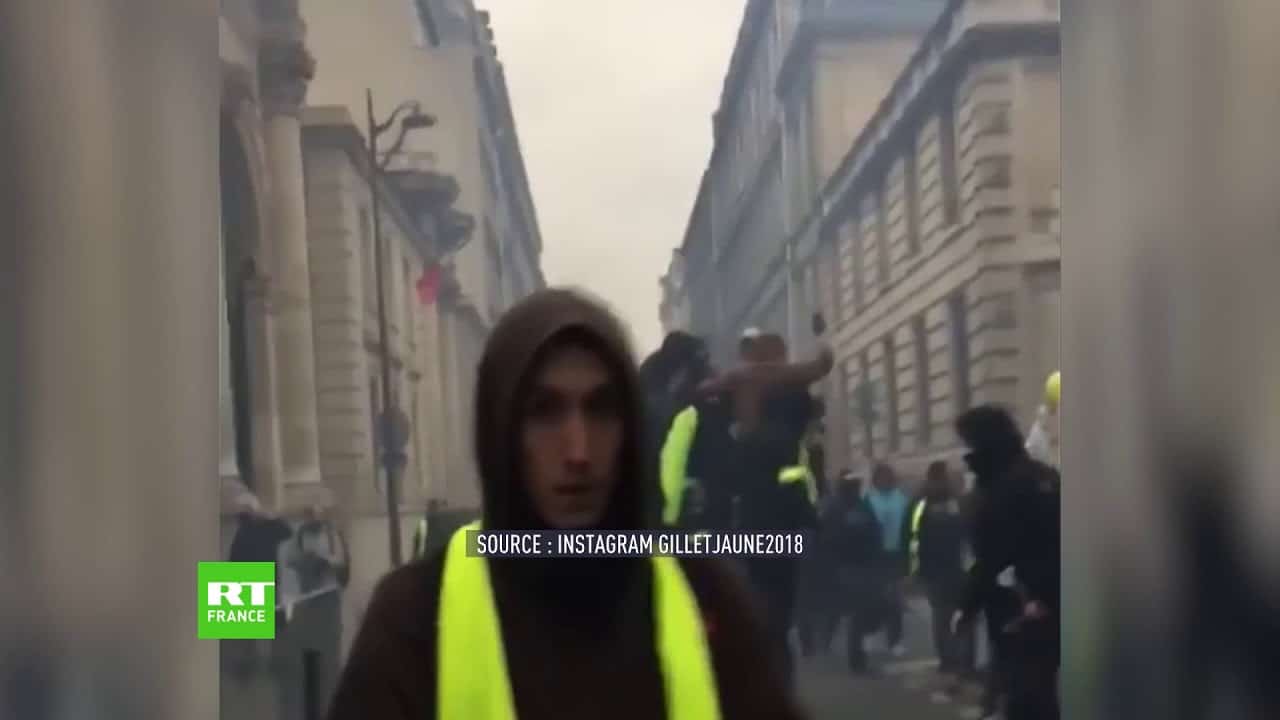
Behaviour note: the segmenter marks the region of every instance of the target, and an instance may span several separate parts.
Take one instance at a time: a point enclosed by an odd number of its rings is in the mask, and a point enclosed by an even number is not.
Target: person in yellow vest
[[[650,423],[648,432],[657,442],[656,453],[662,506],[661,513],[663,524],[677,527],[728,530],[731,524],[733,474],[727,466],[732,454],[731,421],[728,399],[720,395],[701,395],[695,388],[714,372],[700,340],[690,347],[672,349],[670,335],[661,350],[648,358],[640,370],[647,392]],[[698,495],[698,508],[690,501],[690,495]]]
[[[600,559],[482,558],[467,555],[465,527],[439,552],[389,573],[375,589],[331,704],[329,720],[534,720],[800,718],[804,716],[769,658],[763,623],[736,573],[717,561],[667,558]],[[509,309],[490,334],[476,374],[474,448],[483,494],[482,517],[471,526],[497,530],[554,529],[633,531],[654,527],[651,495],[658,485],[644,474],[641,393],[624,330],[607,310],[569,290],[542,290]]]

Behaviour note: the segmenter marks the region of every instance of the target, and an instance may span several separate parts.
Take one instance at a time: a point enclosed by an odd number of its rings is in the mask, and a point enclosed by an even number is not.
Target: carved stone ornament
[[[316,61],[301,41],[287,43],[271,43],[263,45],[260,49],[259,61],[260,85],[264,107],[268,114],[299,114],[304,103],[308,84],[315,74]]]

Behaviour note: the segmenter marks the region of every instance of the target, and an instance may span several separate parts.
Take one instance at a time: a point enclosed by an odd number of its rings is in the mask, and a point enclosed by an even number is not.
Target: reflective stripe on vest
[[[909,547],[910,561],[910,575],[916,575],[919,569],[919,546],[920,548],[919,536],[921,523],[927,507],[927,500],[921,499],[917,504],[911,518]]]
[[[428,527],[427,519],[420,519],[415,530],[413,541],[413,556],[417,558],[425,555]]]
[[[487,559],[467,555],[467,532],[480,529],[477,522],[455,531],[448,544],[440,593],[437,644],[437,720],[516,720],[515,707],[498,615],[491,589]],[[669,557],[656,557],[652,558],[657,655],[664,684],[666,716],[669,720],[717,720],[721,717],[713,668],[698,604],[676,559]]]
[[[779,484],[804,483],[807,497],[811,504],[817,502],[817,493],[816,480],[809,465],[808,450],[802,443],[796,465],[788,466],[781,469],[778,478]]]
[[[689,456],[697,429],[698,413],[696,407],[690,406],[675,416],[669,429],[661,449],[660,458],[660,485],[663,497],[663,521],[670,526],[678,523],[687,479],[686,476]]]

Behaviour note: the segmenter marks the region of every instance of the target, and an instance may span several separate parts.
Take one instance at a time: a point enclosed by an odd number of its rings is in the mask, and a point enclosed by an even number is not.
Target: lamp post
[[[433,126],[436,118],[422,112],[420,104],[414,101],[406,101],[397,106],[385,121],[378,123],[375,118],[372,91],[367,88],[367,152],[370,171],[371,206],[379,346],[381,366],[381,398],[383,410],[377,415],[375,431],[375,450],[385,470],[390,557],[392,568],[402,565],[398,487],[398,476],[407,461],[404,449],[409,433],[409,422],[402,411],[395,406],[391,390],[391,350],[389,344],[385,296],[383,240],[380,225],[380,182],[389,160],[401,148],[409,131]],[[379,138],[395,126],[402,113],[408,114],[400,120],[399,133],[390,149],[380,159],[377,147]]]

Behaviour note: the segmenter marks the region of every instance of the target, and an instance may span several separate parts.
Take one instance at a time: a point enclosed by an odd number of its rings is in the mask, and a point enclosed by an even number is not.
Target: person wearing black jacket
[[[972,636],[966,631],[954,632],[949,623],[963,596],[966,580],[966,554],[969,538],[968,519],[965,515],[951,475],[944,461],[930,463],[926,473],[926,482],[922,496],[913,504],[907,531],[912,576],[924,589],[931,607],[933,640],[940,663],[940,673],[960,676],[970,670],[972,663]]]
[[[958,627],[968,624],[1001,587],[1017,593],[1023,612],[1000,629],[1007,635],[1007,720],[1056,720],[1060,715],[1057,693],[1057,674],[1060,661],[1060,482],[1057,470],[1030,457],[1024,447],[1024,439],[1013,418],[1004,410],[990,405],[977,407],[961,415],[956,422],[957,434],[970,451],[964,459],[974,473],[981,498],[974,526],[974,565],[970,570],[964,599],[952,624]]]
[[[856,672],[866,672],[868,668],[864,640],[878,623],[882,610],[879,566],[881,559],[881,529],[875,514],[862,494],[862,479],[846,472],[838,481],[833,502],[824,512],[821,524],[823,545],[837,576],[846,623],[849,666]]]

